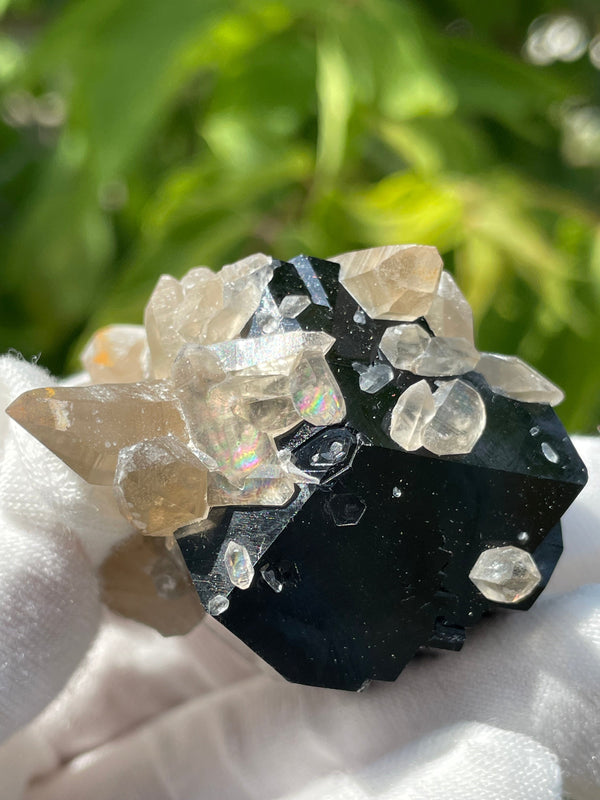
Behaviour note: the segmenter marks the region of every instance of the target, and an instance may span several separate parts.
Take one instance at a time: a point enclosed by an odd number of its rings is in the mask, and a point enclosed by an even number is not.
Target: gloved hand
[[[210,617],[185,637],[165,639],[151,629],[100,610],[96,570],[112,546],[130,533],[106,488],[88,486],[8,417],[0,413],[0,741],[0,799],[5,800],[263,800],[439,800],[559,800],[565,792],[575,800],[592,800],[600,791],[600,584],[600,442],[581,438],[575,442],[590,471],[590,482],[564,520],[565,553],[545,594],[529,612],[499,614],[471,631],[461,653],[441,652],[414,659],[395,684],[375,683],[361,695],[286,684]],[[52,383],[47,373],[25,361],[0,357],[0,409],[23,391]]]

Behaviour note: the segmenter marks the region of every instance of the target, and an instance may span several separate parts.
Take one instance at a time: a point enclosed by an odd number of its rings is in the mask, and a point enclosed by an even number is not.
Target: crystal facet
[[[422,445],[423,430],[433,417],[435,413],[434,399],[430,387],[424,379],[408,387],[399,398],[392,412],[390,430],[390,436],[395,442],[408,451],[418,450]]]
[[[82,365],[93,383],[118,383],[142,381],[147,377],[149,355],[145,327],[134,325],[111,325],[96,331],[84,349],[81,356]]]
[[[500,603],[517,603],[531,594],[541,582],[541,574],[532,556],[526,551],[514,546],[506,546],[487,549],[481,554],[469,574],[470,579],[484,596],[489,600]]]
[[[557,405],[565,398],[562,390],[530,366],[517,357],[490,353],[483,353],[477,365],[477,371],[482,374],[492,389],[497,393],[523,402],[542,403],[548,403],[553,406]]]
[[[323,332],[305,332],[300,330],[281,334],[276,334],[246,339],[237,339],[213,345],[206,348],[217,357],[218,362],[222,369],[229,373],[243,371],[247,374],[273,374],[274,366],[279,366],[285,374],[293,363],[293,359],[306,351],[315,351],[325,355],[334,343],[334,338]]]
[[[443,270],[437,292],[429,309],[425,316],[428,325],[436,336],[455,338],[462,338],[474,345],[473,316],[470,305],[458,287],[454,279],[450,273]]]
[[[547,460],[555,464],[559,463],[560,459],[558,454],[551,445],[546,442],[541,442],[541,449],[544,456]]]
[[[231,583],[238,588],[243,589],[248,589],[252,582],[254,575],[254,570],[247,550],[245,546],[231,540],[227,546],[224,557],[227,571]]]
[[[158,378],[168,378],[171,366],[180,349],[187,343],[208,344],[225,341],[238,336],[259,305],[262,294],[272,275],[271,258],[259,253],[225,266],[217,275],[203,266],[193,269],[180,282],[168,275],[161,276],[146,308],[145,322],[154,376]]]
[[[442,261],[436,247],[416,245],[377,247],[343,254],[333,258],[341,267],[340,281],[371,318],[411,321],[428,313],[438,286],[442,270]]]
[[[89,483],[112,484],[119,452],[122,448],[150,438],[172,434],[184,442],[188,439],[183,418],[168,385],[163,382],[142,382],[130,384],[103,384],[81,387],[54,387],[33,390],[22,395],[10,405],[6,412]]]
[[[386,329],[381,339],[380,348],[382,352],[394,367],[404,370],[415,371],[415,365],[420,357],[425,353],[431,339],[428,333],[418,324],[408,324],[390,327]]]
[[[228,609],[229,605],[229,599],[223,595],[217,594],[210,599],[208,603],[207,609],[209,614],[213,616],[217,616],[223,613]]]
[[[442,384],[433,395],[435,414],[422,431],[422,445],[436,455],[452,455],[471,452],[483,432],[486,422],[486,410],[482,399],[476,389],[458,378]]]
[[[142,533],[161,536],[170,534],[180,527],[198,519],[203,519],[208,515],[207,492],[207,470],[200,460],[195,457],[188,448],[172,436],[168,436],[139,442],[120,451],[115,477],[115,492],[123,515]]]
[[[303,419],[316,426],[325,425],[331,425],[342,421],[345,415],[345,407],[344,400],[328,365],[321,352],[311,351],[303,355],[297,367],[291,377],[291,394],[295,409]]]
[[[479,355],[471,343],[461,338],[445,338],[436,336],[430,339],[425,350],[415,361],[413,370],[416,374],[430,377],[459,375],[470,371],[474,369],[479,359]]]
[[[362,391],[372,394],[375,394],[392,381],[394,377],[394,373],[392,368],[386,364],[380,363],[376,363],[365,367],[360,364],[353,364],[353,366],[359,374],[359,386]]]
[[[202,620],[205,612],[192,582],[179,548],[172,537],[150,537],[134,534],[112,552],[101,567],[100,580],[102,601],[114,612],[150,626],[165,636],[185,635]]]
[[[303,311],[310,306],[311,302],[309,298],[305,295],[288,295],[280,302],[279,311],[283,317],[294,318],[298,316]]]

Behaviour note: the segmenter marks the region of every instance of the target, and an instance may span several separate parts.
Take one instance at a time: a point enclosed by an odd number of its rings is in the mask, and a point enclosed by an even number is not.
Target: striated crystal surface
[[[415,371],[415,365],[417,361],[425,352],[431,340],[429,335],[419,324],[407,324],[387,328],[383,334],[380,344],[380,348],[382,352],[394,367],[404,370]]]
[[[111,553],[100,569],[101,600],[114,612],[150,626],[165,636],[185,635],[203,619],[205,613],[179,549],[172,537],[149,537],[136,533],[131,536]]]
[[[408,451],[418,450],[423,444],[422,439],[423,431],[425,427],[433,417],[435,412],[435,407],[433,395],[429,386],[424,379],[408,387],[398,399],[392,411],[390,429],[390,436],[395,442]]]
[[[230,541],[227,546],[224,556],[225,564],[228,575],[231,582],[234,586],[243,590],[248,589],[252,582],[254,575],[254,569],[248,551],[245,546],[234,541]]]
[[[393,380],[394,373],[389,365],[381,363],[372,364],[367,367],[355,361],[353,367],[359,374],[359,386],[362,391],[372,394],[376,393]]]
[[[436,336],[430,339],[424,351],[414,362],[412,371],[419,375],[434,377],[441,376],[461,375],[474,369],[479,359],[479,354],[472,344],[463,338],[445,338]]]
[[[227,372],[236,372],[243,371],[247,374],[272,374],[276,371],[288,375],[296,358],[306,351],[317,351],[324,355],[328,352],[334,343],[334,338],[322,331],[306,331],[299,330],[289,332],[245,339],[237,339],[212,345],[207,349],[215,355],[221,368]]]
[[[146,306],[144,320],[151,360],[153,377],[164,378],[168,376],[171,362],[185,342],[174,323],[174,319],[178,306],[183,302],[184,292],[182,286],[175,278],[169,275],[162,275],[159,280]]]
[[[122,513],[142,534],[164,536],[195,520],[203,519],[208,515],[207,490],[207,470],[200,460],[195,457],[189,449],[171,435],[143,441],[122,449],[119,455],[115,478],[115,494]]]
[[[478,363],[477,371],[482,374],[492,389],[497,393],[524,402],[547,403],[553,406],[559,404],[564,398],[563,391],[537,371],[517,357],[490,353],[483,353]]]
[[[279,311],[283,317],[295,318],[311,304],[310,298],[305,295],[287,295],[282,300],[279,306]]]
[[[482,552],[469,574],[469,578],[486,598],[494,602],[505,603],[518,603],[532,593],[537,587],[541,581],[541,574],[532,556],[526,551],[514,546],[505,546],[488,549]]]
[[[372,318],[411,321],[428,313],[438,286],[442,270],[442,261],[436,247],[416,245],[402,245],[371,248],[347,253],[335,257],[331,259],[341,265],[340,282],[368,314]]]
[[[486,422],[486,410],[482,399],[476,389],[459,379],[443,383],[433,394],[435,409],[434,415],[424,429],[422,435],[422,445],[436,455],[452,455],[471,452],[484,430]]]
[[[84,368],[89,375],[91,383],[117,383],[141,381],[148,377],[148,346],[144,327],[135,325],[111,325],[98,330],[92,337],[82,352],[81,361]]]
[[[81,387],[53,387],[25,392],[8,407],[7,413],[88,482],[99,484],[112,484],[119,451],[123,448],[149,438],[171,434],[185,442],[188,437],[181,413],[166,382],[142,382],[129,384],[103,384]]]
[[[431,305],[425,316],[428,325],[436,336],[465,339],[474,345],[473,316],[470,305],[460,290],[451,274],[444,270],[442,273],[438,289]]]

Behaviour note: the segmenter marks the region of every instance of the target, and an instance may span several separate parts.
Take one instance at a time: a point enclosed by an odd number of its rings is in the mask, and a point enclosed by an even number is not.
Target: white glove
[[[147,627],[103,612],[102,625],[89,651],[100,614],[95,570],[111,547],[129,533],[107,490],[87,485],[5,415],[0,415],[0,736],[0,799],[12,800],[308,800],[559,800],[565,791],[575,800],[599,798],[600,778],[600,586],[577,587],[600,582],[600,448],[598,440],[580,439],[575,442],[590,471],[590,482],[564,520],[565,553],[545,594],[530,612],[498,614],[470,632],[462,653],[439,652],[413,660],[395,684],[376,683],[361,695],[292,685],[277,677],[215,621],[208,618],[188,636],[166,639]],[[27,362],[0,357],[0,405],[2,409],[23,390],[51,383],[47,374]],[[64,690],[60,691],[86,650],[87,654]]]

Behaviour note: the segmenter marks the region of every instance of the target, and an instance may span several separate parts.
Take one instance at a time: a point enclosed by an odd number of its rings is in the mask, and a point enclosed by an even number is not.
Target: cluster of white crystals
[[[193,269],[179,281],[169,275],[161,277],[148,303],[143,326],[113,326],[98,331],[85,349],[82,360],[95,385],[41,389],[25,394],[11,407],[11,414],[90,483],[113,484],[122,514],[144,535],[165,536],[187,524],[205,519],[213,506],[240,505],[283,506],[292,498],[296,485],[315,481],[293,465],[288,449],[279,451],[275,439],[304,421],[319,427],[342,422],[346,405],[325,357],[335,340],[323,331],[304,331],[292,320],[311,303],[307,295],[290,295],[274,306],[275,332],[240,339],[240,335],[260,304],[273,273],[272,258],[258,253],[215,272],[203,267]],[[232,585],[246,589],[253,577],[253,565],[244,546],[233,543],[222,557]],[[291,322],[288,327],[276,323],[285,317]]]
[[[557,404],[564,398],[561,390],[518,358],[478,352],[474,344],[473,317],[470,306],[451,275],[444,270],[436,248],[415,245],[381,247],[343,254],[332,259],[341,264],[341,282],[370,317],[399,322],[385,329],[380,342],[380,351],[394,368],[429,378],[455,378],[445,383],[437,382],[439,388],[433,393],[425,380],[413,384],[399,398],[391,415],[390,437],[405,449],[411,451],[423,447],[438,455],[464,454],[470,452],[483,432],[486,420],[485,406],[477,390],[466,381],[456,378],[474,370],[482,374],[494,392],[525,402]],[[388,383],[381,363],[367,367],[354,364],[360,375],[359,385],[363,391],[375,393]]]
[[[484,596],[491,601],[503,603],[518,603],[532,593],[539,585],[541,581],[541,574],[532,556],[527,551],[511,545],[502,547],[493,548],[483,551],[479,556],[469,575],[470,579]]]

